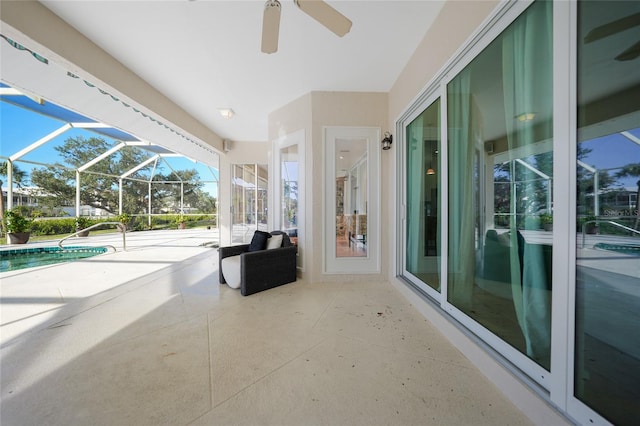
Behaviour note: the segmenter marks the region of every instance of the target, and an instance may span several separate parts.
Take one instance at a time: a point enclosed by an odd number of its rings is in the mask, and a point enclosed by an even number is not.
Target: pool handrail
[[[596,220],[591,220],[587,221],[582,224],[582,248],[586,247],[585,246],[586,230],[586,224],[597,223],[607,223],[618,227],[639,235],[640,235],[640,231],[610,220],[598,219],[594,219]]]
[[[61,239],[58,243],[59,248],[65,250],[61,243],[67,239],[89,230],[99,227],[103,225],[115,225],[121,231],[123,240],[123,251],[126,251],[126,229],[125,225],[120,222],[102,222],[95,224],[71,234]],[[116,252],[115,247],[111,246]]]

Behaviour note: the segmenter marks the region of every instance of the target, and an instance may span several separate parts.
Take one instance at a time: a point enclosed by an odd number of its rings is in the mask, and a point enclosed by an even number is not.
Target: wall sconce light
[[[385,131],[383,140],[381,141],[383,150],[388,150],[392,147],[391,146],[393,140],[392,135],[388,132],[386,132]]]
[[[431,140],[430,139],[429,144],[431,155],[431,157],[429,161],[429,167],[426,172],[427,175],[435,175],[436,173],[432,166],[432,160],[434,155],[437,155],[438,151],[433,149],[433,141]],[[427,142],[427,140],[424,141]]]

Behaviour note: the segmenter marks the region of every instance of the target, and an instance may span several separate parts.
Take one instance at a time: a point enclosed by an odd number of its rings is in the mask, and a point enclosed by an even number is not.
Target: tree
[[[166,175],[160,174],[154,175],[153,181],[158,182],[152,186],[152,207],[154,211],[171,210],[176,213],[180,211],[181,193],[181,186],[183,191],[182,200],[185,206],[196,209],[203,212],[210,212],[212,206],[211,202],[212,198],[201,190],[202,186],[198,172],[192,168],[188,170],[179,170]]]
[[[630,163],[622,168],[619,172],[616,173],[616,178],[640,177],[640,163]],[[637,185],[636,200],[636,206],[635,204],[636,212],[636,220],[634,225],[635,229],[639,229],[640,223],[640,180],[638,180],[636,184]]]
[[[86,139],[81,136],[66,139],[63,145],[54,148],[64,160],[64,164],[55,164],[32,172],[31,181],[51,197],[55,197],[58,203],[74,203],[75,195],[76,169],[92,160],[111,148],[111,144],[99,137],[93,137]],[[119,184],[118,177],[147,159],[140,150],[133,147],[124,147],[112,155],[100,161],[81,174],[80,181],[80,203],[102,209],[114,214],[118,212],[119,202],[118,192]],[[123,181],[123,201],[129,213],[138,213],[141,207],[144,211],[144,197],[147,191],[144,183],[128,179]],[[149,165],[128,177],[144,179],[143,173],[149,169]]]
[[[80,137],[68,138],[63,145],[55,148],[64,160],[64,164],[56,164],[32,171],[31,181],[46,194],[43,198],[44,203],[51,206],[69,205],[75,204],[76,184],[76,169],[91,161],[111,148],[111,144],[99,137],[86,138]],[[127,146],[95,164],[80,174],[80,202],[85,205],[103,209],[113,214],[117,214],[119,207],[119,177],[148,159],[148,155],[138,148]],[[184,203],[189,206],[205,210],[210,209],[210,204],[206,201],[207,195],[201,191],[202,184],[196,170],[179,170],[165,175],[158,173],[154,175],[151,195],[153,212],[169,206],[179,209],[180,203],[180,181],[184,182]],[[123,179],[123,211],[130,214],[146,213],[148,208],[150,170],[152,166],[148,165]],[[158,183],[164,181],[178,182],[163,184]]]

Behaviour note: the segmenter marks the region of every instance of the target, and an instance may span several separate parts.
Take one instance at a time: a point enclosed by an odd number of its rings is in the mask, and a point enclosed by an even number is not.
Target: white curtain
[[[424,146],[423,142],[424,122],[422,113],[408,126],[407,153],[407,230],[406,267],[408,271],[414,274],[418,273],[420,265],[420,260],[424,254],[421,248],[424,234],[424,217],[422,207],[423,202],[424,172]]]
[[[448,97],[448,134],[449,188],[448,192],[449,200],[449,249],[448,256],[449,300],[453,303],[463,308],[470,308],[472,303],[475,263],[475,223],[474,212],[478,211],[474,203],[474,171],[475,143],[473,115],[474,115],[471,91],[471,71],[466,67],[455,79],[450,82],[447,89]]]
[[[504,34],[502,45],[503,88],[505,112],[505,120],[508,139],[509,153],[517,152],[518,159],[533,155],[533,143],[552,136],[552,54],[552,2],[540,2],[533,5],[524,17],[515,22]],[[534,197],[534,193],[528,193],[533,187],[519,187],[515,196],[516,163],[512,157],[510,173],[512,182],[511,201],[510,245],[511,285],[514,305],[519,325],[525,338],[527,355],[535,360],[548,359],[550,351],[551,297],[549,274],[546,268],[550,268],[549,261],[545,262],[545,249],[549,258],[550,248],[526,241],[518,229],[517,213],[517,200],[521,197]]]

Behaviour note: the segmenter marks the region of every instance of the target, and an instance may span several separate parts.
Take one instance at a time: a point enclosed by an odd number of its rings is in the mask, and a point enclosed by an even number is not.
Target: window
[[[267,231],[267,196],[268,174],[266,165],[248,164],[237,164],[233,165],[232,188],[232,243],[246,243],[250,242],[255,230]]]
[[[576,319],[574,395],[614,424],[635,424],[640,416],[640,252],[640,220],[637,198],[640,187],[640,80],[638,51],[640,7],[638,2],[584,1],[578,3],[578,124],[576,217],[578,236],[576,252]],[[637,24],[630,26],[624,23],[634,19]]]

